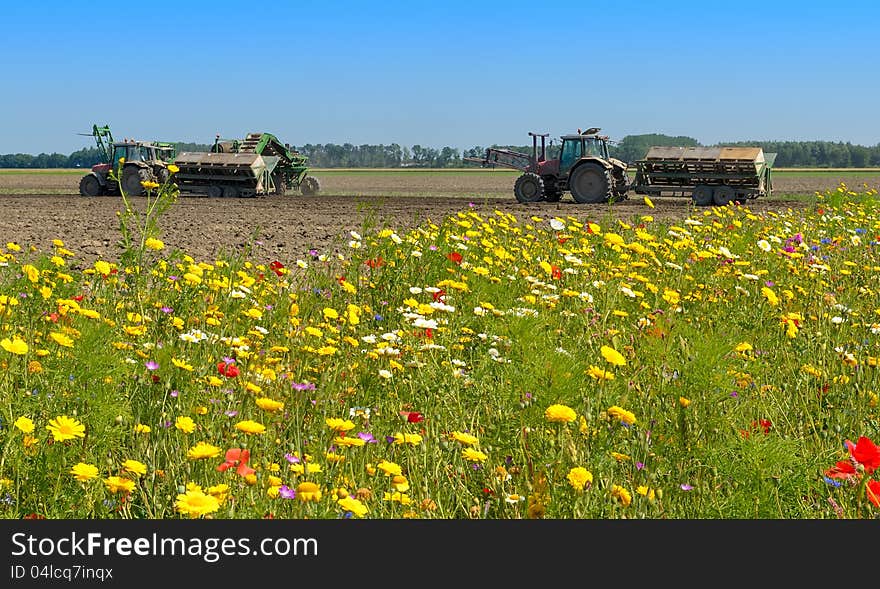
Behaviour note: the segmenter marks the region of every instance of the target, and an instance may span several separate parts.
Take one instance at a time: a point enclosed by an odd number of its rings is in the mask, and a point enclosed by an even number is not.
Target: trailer
[[[776,153],[764,153],[761,147],[651,147],[644,158],[635,162],[636,174],[630,188],[637,194],[653,196],[689,196],[697,206],[714,205],[723,206],[735,201],[743,202],[763,196],[770,196],[772,192],[772,167],[776,157]]]
[[[222,140],[217,136],[210,152],[184,152],[175,157],[174,163],[180,170],[172,177],[182,195],[198,195],[212,197],[249,197],[286,194],[289,189],[299,189],[303,195],[308,196],[317,193],[321,187],[316,177],[309,175],[308,158],[278,140],[276,136],[269,133],[250,133],[242,140]]]

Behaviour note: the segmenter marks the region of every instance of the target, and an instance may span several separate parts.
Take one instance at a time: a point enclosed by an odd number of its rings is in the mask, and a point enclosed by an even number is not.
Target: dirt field
[[[323,187],[319,196],[275,196],[247,199],[180,198],[162,220],[163,239],[170,248],[179,248],[199,260],[210,261],[223,252],[242,252],[253,243],[252,256],[259,261],[279,260],[286,264],[307,255],[310,249],[331,253],[347,242],[347,233],[352,230],[363,232],[366,227],[394,227],[399,233],[430,219],[438,223],[446,216],[471,207],[489,215],[495,210],[511,213],[522,219],[533,215],[574,216],[601,221],[611,215],[628,220],[649,213],[659,220],[681,219],[692,211],[689,198],[654,198],[655,209],[648,208],[639,195],[614,205],[579,205],[566,194],[560,203],[518,204],[511,193],[515,174],[493,171],[466,173],[434,172],[315,172]],[[30,174],[0,174],[0,245],[13,241],[23,246],[50,252],[53,239],[60,239],[87,264],[97,258],[115,259],[118,253],[119,226],[116,214],[121,204],[119,197],[82,197],[76,192],[80,173]],[[804,175],[778,175],[774,181],[775,193],[809,195],[839,186],[841,177]],[[748,206],[753,211],[797,209],[808,205],[808,199],[771,198],[751,200]],[[844,181],[853,188],[880,187],[880,176],[845,175]]]

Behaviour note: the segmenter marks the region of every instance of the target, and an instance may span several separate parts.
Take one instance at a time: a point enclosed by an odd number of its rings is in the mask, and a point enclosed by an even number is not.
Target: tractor
[[[570,191],[574,200],[579,203],[596,203],[611,202],[625,199],[629,185],[625,162],[609,156],[608,137],[599,135],[600,128],[590,128],[585,131],[561,137],[560,157],[556,159],[546,159],[546,139],[550,134],[528,133],[532,138],[533,147],[531,155],[503,148],[487,148],[483,158],[463,158],[480,164],[485,167],[499,165],[519,170],[523,172],[514,182],[514,195],[519,203],[532,203],[544,200],[552,202],[560,201],[563,192]],[[538,137],[541,141],[540,154],[538,150]]]
[[[92,135],[96,141],[102,162],[93,166],[90,172],[81,178],[79,185],[80,194],[85,196],[120,195],[120,188],[126,195],[137,196],[145,194],[145,189],[142,183],[149,182],[164,184],[171,175],[167,167],[175,155],[175,148],[171,143],[128,140],[122,141],[114,141],[109,126],[93,125]],[[121,166],[121,175],[116,167]]]

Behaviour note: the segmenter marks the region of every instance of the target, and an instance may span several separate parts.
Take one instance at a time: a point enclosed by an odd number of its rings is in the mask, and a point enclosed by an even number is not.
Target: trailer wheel
[[[729,186],[720,186],[715,188],[713,195],[713,201],[716,206],[725,206],[731,203],[736,197],[735,189]]]
[[[169,180],[171,175],[168,169],[161,166],[156,172],[157,182],[162,185],[166,184]]]
[[[218,198],[222,197],[224,192],[222,187],[217,185],[212,185],[207,188],[207,196],[211,198]]]
[[[538,202],[544,199],[544,186],[542,178],[535,173],[527,172],[518,177],[514,186],[514,193],[518,202],[523,203],[529,203]]]
[[[310,196],[316,194],[320,190],[320,186],[319,182],[317,178],[310,176],[306,176],[303,180],[300,187],[301,193],[305,196]]]
[[[713,187],[706,185],[698,185],[693,190],[692,195],[692,199],[695,205],[700,206],[710,206],[713,202]]]
[[[239,191],[237,187],[233,186],[224,186],[222,189],[222,196],[225,198],[235,198],[239,196]]]
[[[84,196],[99,196],[103,194],[103,189],[98,178],[93,174],[86,175],[80,180],[79,187],[80,194]]]
[[[611,197],[611,189],[613,185],[612,177],[608,170],[595,163],[586,162],[577,167],[572,173],[569,182],[569,188],[575,201],[582,204],[593,204],[607,202]]]
[[[282,196],[286,194],[286,186],[282,172],[276,172],[272,174],[273,185],[275,186],[275,190],[274,194]]]

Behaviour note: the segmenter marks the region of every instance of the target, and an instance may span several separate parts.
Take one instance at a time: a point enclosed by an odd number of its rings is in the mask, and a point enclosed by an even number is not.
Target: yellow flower
[[[49,337],[59,345],[65,347],[73,347],[73,340],[65,334],[57,332],[50,332]]]
[[[107,261],[99,260],[94,263],[94,267],[97,272],[105,277],[111,273],[111,266]]]
[[[345,420],[338,418],[326,418],[325,421],[326,425],[331,429],[338,432],[346,432],[354,428],[355,424],[349,420]]]
[[[386,460],[382,460],[377,466],[378,469],[382,470],[385,474],[390,476],[403,474],[402,473],[401,467],[395,463]]]
[[[691,403],[691,401],[685,397],[681,396],[680,398],[679,396],[679,402],[680,406],[684,408],[688,407]]]
[[[394,433],[394,444],[407,444],[415,446],[421,443],[422,439],[421,435],[412,433]]]
[[[462,449],[462,457],[467,460],[475,462],[482,462],[487,459],[487,455],[480,451],[470,447]]]
[[[151,427],[146,425],[139,423],[134,426],[134,429],[135,433],[150,433],[151,431]]]
[[[187,434],[191,434],[196,429],[196,425],[194,421],[190,417],[186,416],[179,416],[175,422],[175,427],[182,432]]]
[[[306,481],[299,484],[296,489],[296,497],[302,501],[306,502],[311,501],[317,502],[321,500],[322,494],[320,487],[315,483]]]
[[[623,487],[618,485],[613,485],[611,492],[612,497],[618,500],[625,506],[629,506],[632,500],[632,497],[629,491]]]
[[[206,494],[201,490],[188,490],[183,494],[178,494],[175,503],[175,507],[178,512],[187,515],[191,518],[196,518],[217,511],[220,505],[218,498],[210,494]]]
[[[410,487],[409,483],[405,476],[401,475],[394,475],[391,480],[391,484],[397,492],[406,492]]]
[[[363,446],[367,443],[365,440],[359,437],[350,437],[343,435],[334,438],[334,444],[339,446],[346,447],[358,447]]]
[[[221,453],[221,449],[217,447],[202,441],[201,441],[189,449],[187,455],[189,459],[194,460],[213,458],[217,456]]]
[[[141,181],[140,183],[143,188],[148,189],[154,189],[159,188],[160,185],[158,183],[150,181]]]
[[[623,422],[628,425],[631,425],[636,422],[636,418],[634,414],[616,405],[611,407],[606,412],[611,416]]]
[[[284,403],[279,401],[264,397],[255,399],[256,404],[263,410],[272,412],[280,410],[284,408]]]
[[[0,341],[0,347],[10,353],[18,355],[26,355],[29,349],[27,343],[17,336],[13,336],[12,340],[5,338]]]
[[[105,487],[112,493],[117,493],[122,492],[129,493],[133,491],[135,487],[134,481],[123,477],[115,476],[110,476],[104,480]]]
[[[391,493],[386,491],[383,496],[384,500],[393,502],[397,502],[403,505],[407,505],[412,502],[411,498],[407,495],[403,493],[397,492]]]
[[[466,433],[455,431],[450,434],[451,438],[463,444],[471,446],[477,445],[479,440],[474,436]]]
[[[29,417],[22,416],[17,418],[13,425],[22,432],[26,434],[29,434],[33,432],[35,428],[33,421]]]
[[[343,509],[353,514],[358,517],[363,517],[368,513],[368,509],[362,502],[355,498],[351,497],[345,497],[338,500],[338,505]]]
[[[584,489],[588,484],[592,484],[593,480],[593,476],[591,472],[582,467],[574,467],[569,472],[567,476],[570,485],[576,490],[580,491]]]
[[[645,195],[644,200],[645,204],[650,208],[655,208],[655,206],[651,199],[646,196]]]
[[[124,470],[133,474],[140,476],[146,474],[147,470],[147,466],[139,461],[129,459],[124,462],[122,466]]]
[[[545,411],[545,418],[549,421],[554,422],[569,423],[575,421],[577,415],[573,409],[565,405],[559,404],[552,404]]]
[[[158,251],[159,250],[164,249],[165,245],[160,239],[150,237],[145,242],[145,246],[149,249]]]
[[[173,164],[169,164],[166,169],[172,174],[179,172],[179,167]]]
[[[762,295],[766,298],[768,302],[771,306],[775,306],[779,304],[779,299],[777,295],[769,288],[765,286],[761,290]]]
[[[266,429],[264,425],[254,421],[250,420],[245,420],[236,424],[236,429],[245,433],[252,434],[263,434]]]
[[[612,348],[606,345],[600,347],[600,352],[604,359],[611,364],[617,366],[622,366],[626,365],[626,361],[624,357],[618,352]]]
[[[746,342],[742,342],[735,347],[735,351],[739,353],[744,353],[753,351],[753,347],[750,343]]]
[[[78,438],[85,438],[85,426],[75,419],[70,418],[66,416],[59,416],[49,421],[49,425],[45,428],[50,431],[55,442],[61,442]]]
[[[69,473],[73,475],[79,481],[83,482],[98,477],[98,470],[96,466],[80,462],[73,467],[72,467]]]
[[[614,380],[614,375],[612,372],[605,370],[593,365],[586,371],[589,376],[597,380]]]

